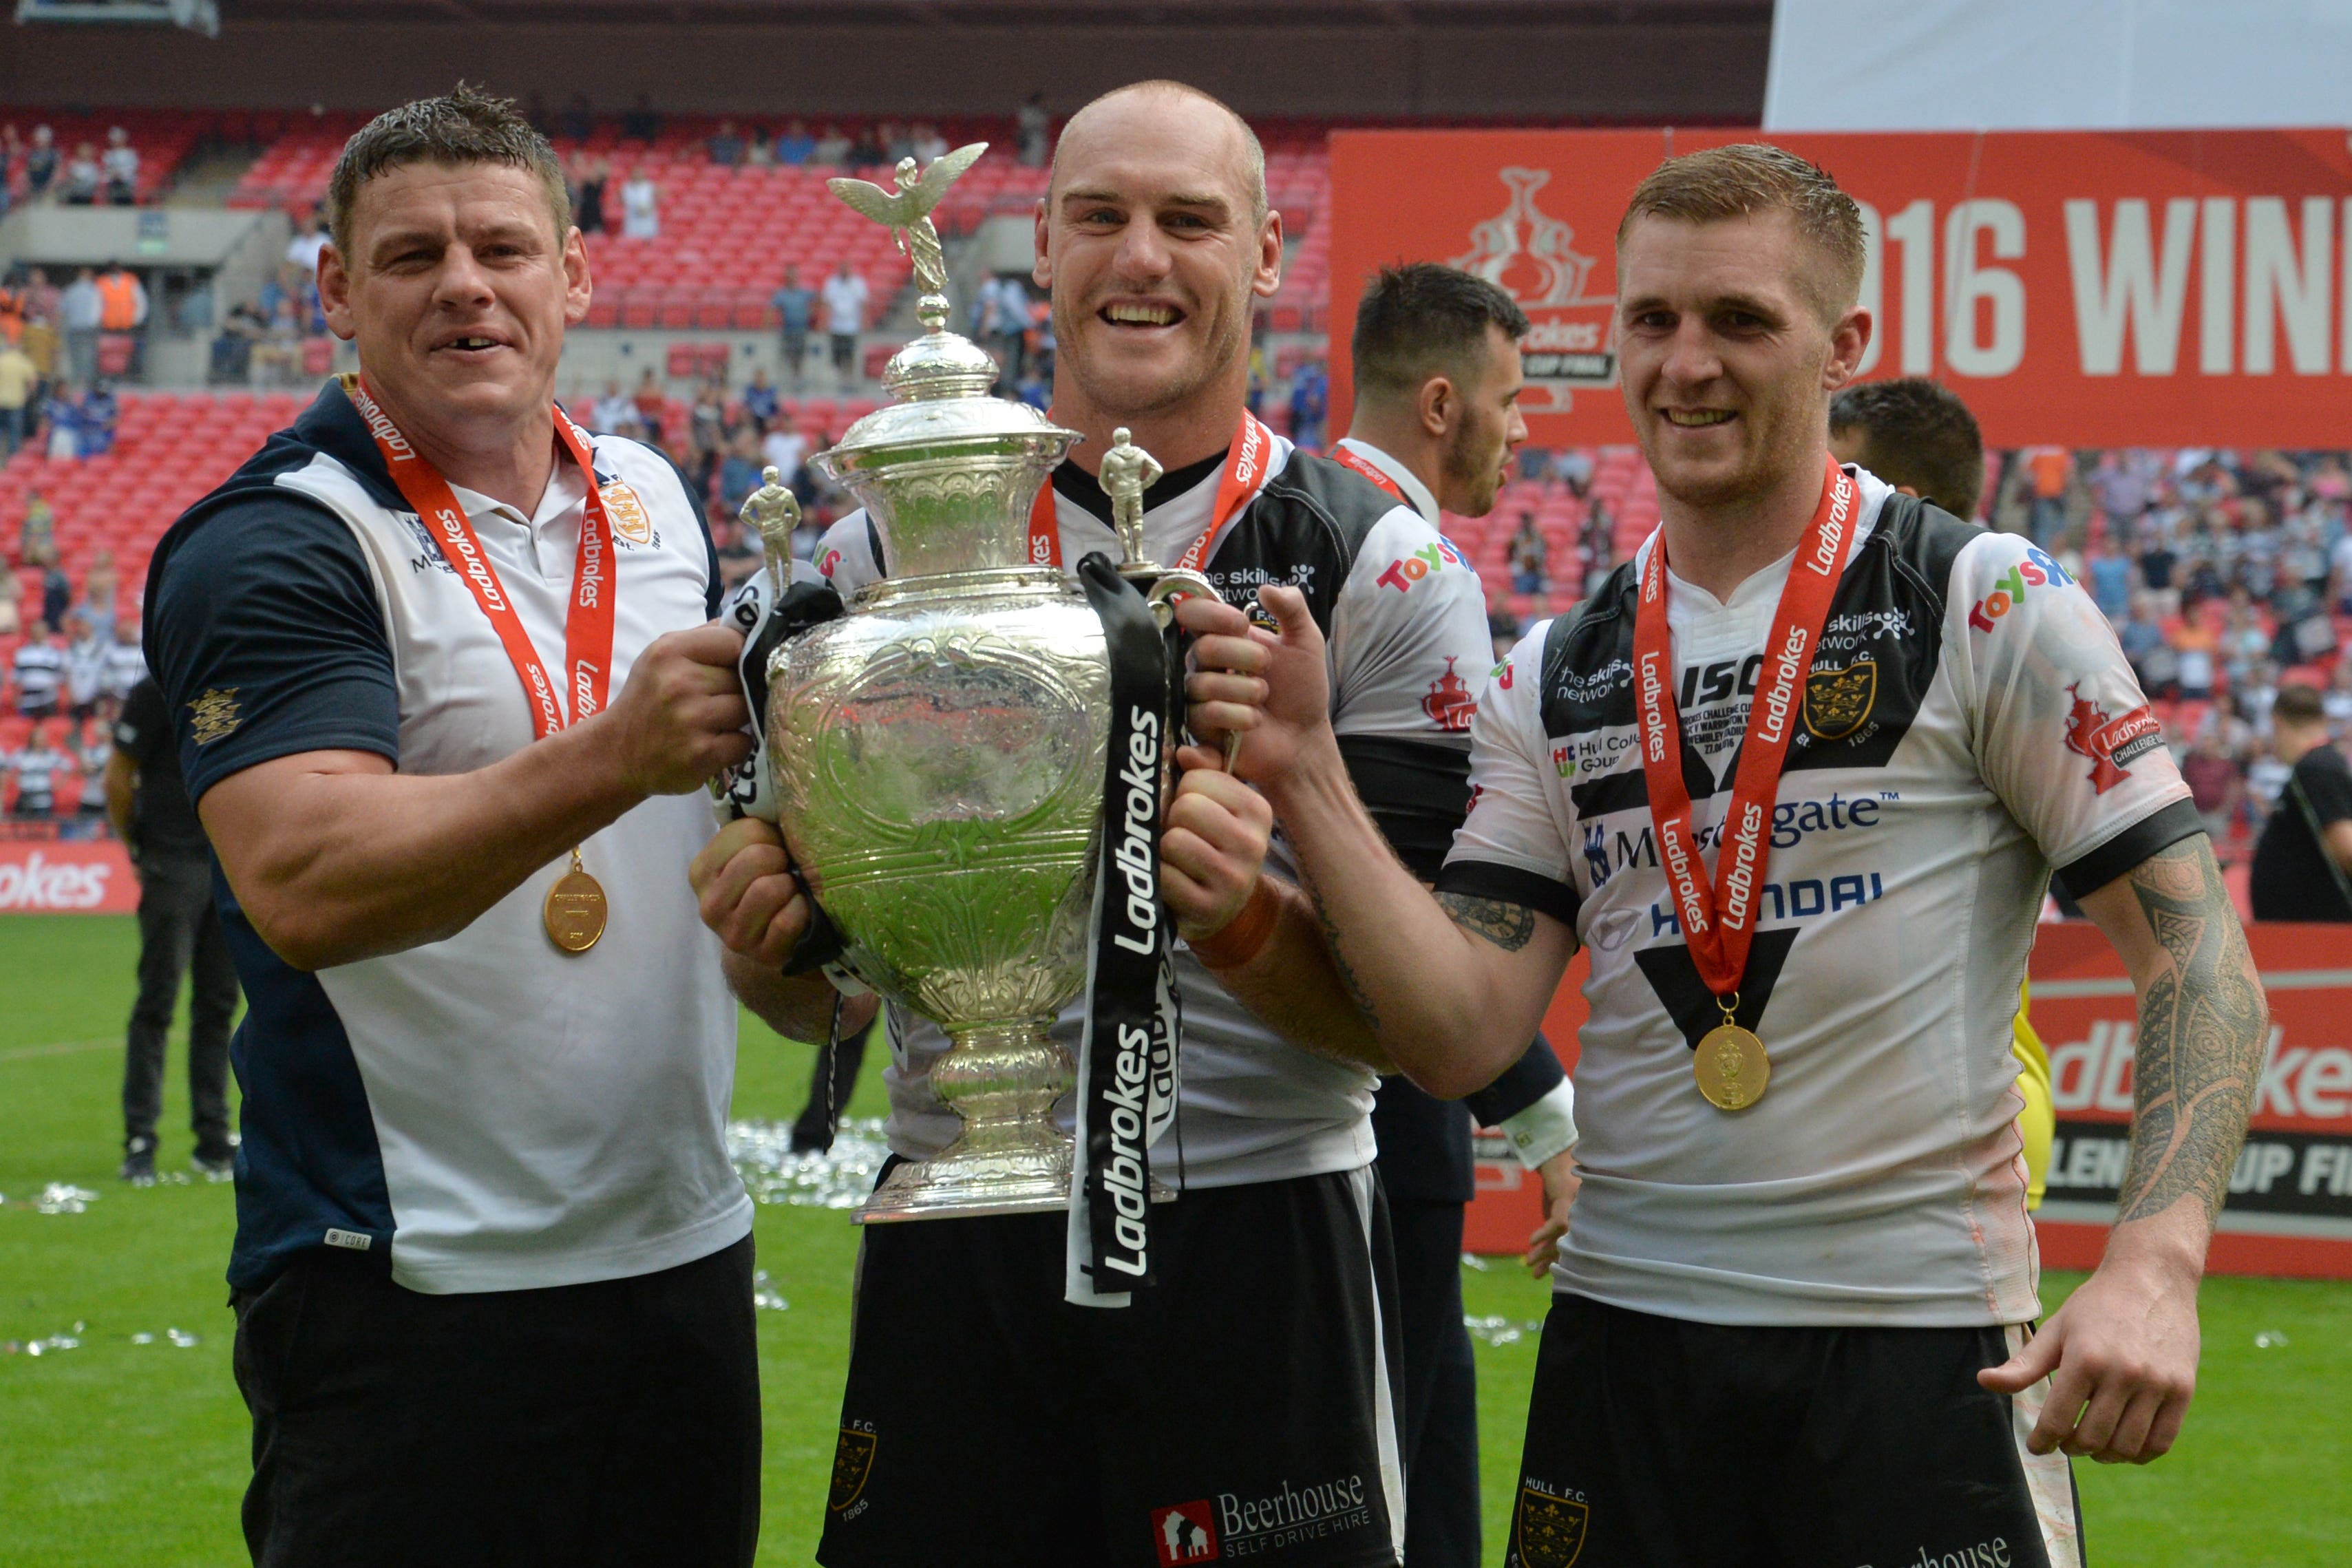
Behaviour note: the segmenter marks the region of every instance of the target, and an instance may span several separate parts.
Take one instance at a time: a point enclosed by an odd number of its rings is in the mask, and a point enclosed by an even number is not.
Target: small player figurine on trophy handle
[[[781,481],[781,470],[772,464],[762,468],[762,485],[749,497],[739,510],[739,521],[756,531],[763,542],[765,562],[774,598],[781,600],[790,581],[791,541],[801,521],[801,508],[793,492]]]
[[[1123,426],[1113,432],[1112,443],[1102,458],[1099,483],[1112,503],[1114,527],[1121,543],[1125,559],[1123,564],[1145,564],[1142,517],[1144,492],[1163,475],[1163,467],[1144,449],[1132,444],[1130,430]]]

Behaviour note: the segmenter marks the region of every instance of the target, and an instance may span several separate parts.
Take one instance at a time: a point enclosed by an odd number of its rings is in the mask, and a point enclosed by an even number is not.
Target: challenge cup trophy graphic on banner
[[[1055,1102],[1079,1082],[1081,1138],[1092,1136],[1098,1175],[1094,1273],[1105,1291],[1134,1284],[1134,1257],[1104,1258],[1114,1238],[1139,1239],[1150,1187],[1145,1147],[1173,1111],[1176,1026],[1167,954],[1173,927],[1158,897],[1157,844],[1167,731],[1181,717],[1181,663],[1168,629],[1176,598],[1213,590],[1199,574],[1087,556],[1074,586],[1055,566],[1031,563],[1028,520],[1051,471],[1078,437],[1024,405],[988,395],[998,367],[978,345],[944,330],[950,309],[942,252],[928,214],[982,146],[943,156],[920,178],[902,161],[894,192],[848,178],[830,182],[848,205],[894,227],[913,262],[924,333],[892,358],[883,380],[896,401],[859,420],[814,464],[866,507],[888,575],[856,592],[838,616],[795,634],[764,658],[764,790],[738,788],[739,804],[766,793],[793,858],[838,942],[811,937],[794,967],[822,963],[939,1024],[953,1044],[929,1074],[936,1093],[962,1118],[961,1136],[937,1158],[899,1166],[858,1213],[864,1222],[1058,1209],[1072,1203],[1073,1144],[1052,1120]],[[1088,1043],[1078,1062],[1047,1034],[1055,1016],[1090,985]],[[1138,479],[1159,466],[1131,447],[1118,477]],[[773,500],[759,521],[780,528],[787,513]]]

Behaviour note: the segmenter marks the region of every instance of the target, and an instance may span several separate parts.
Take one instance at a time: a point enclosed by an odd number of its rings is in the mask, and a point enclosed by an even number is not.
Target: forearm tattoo
[[[2241,926],[2207,840],[2201,834],[2158,854],[2128,874],[2131,889],[2168,959],[2140,997],[2134,1115],[2128,1164],[2119,1197],[2118,1222],[2154,1216],[2188,1194],[2200,1197],[2210,1220],[2220,1212],[2245,1131],[2268,1034],[2267,1007]]]
[[[1458,927],[1509,953],[1520,951],[1531,941],[1536,926],[1534,911],[1523,906],[1497,900],[1443,892],[1436,894],[1437,901]]]
[[[1340,931],[1329,914],[1319,889],[1310,878],[1305,883],[1324,939],[1324,945],[1335,973],[1369,1027],[1377,1035],[1381,1027],[1380,1018],[1374,1004],[1346,958]]]

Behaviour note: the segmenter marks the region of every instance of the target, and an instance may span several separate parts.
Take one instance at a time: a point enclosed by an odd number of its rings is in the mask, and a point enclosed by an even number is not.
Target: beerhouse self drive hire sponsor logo
[[[1152,1516],[1154,1544],[1161,1568],[1259,1555],[1315,1542],[1329,1541],[1381,1525],[1361,1474],[1352,1474],[1302,1486],[1284,1479],[1271,1491],[1247,1495],[1222,1490],[1215,1497],[1157,1510]]]

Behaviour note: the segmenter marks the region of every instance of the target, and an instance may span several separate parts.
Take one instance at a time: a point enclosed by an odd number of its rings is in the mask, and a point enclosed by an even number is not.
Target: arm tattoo
[[[1377,1035],[1381,1027],[1378,1013],[1373,1002],[1345,957],[1341,934],[1328,913],[1318,886],[1310,879],[1303,879],[1324,937],[1324,944],[1334,972],[1370,1030]]]
[[[2192,1193],[2203,1202],[2209,1221],[2220,1211],[2244,1133],[2268,1034],[2267,1007],[2242,929],[2207,840],[2201,835],[2158,853],[2129,873],[2130,889],[2168,960],[2150,979],[2140,999],[2129,1163],[2119,1197],[2117,1223],[2149,1217]]]
[[[1523,906],[1497,900],[1440,891],[1435,897],[1457,927],[1509,953],[1522,950],[1531,939],[1536,928],[1534,912]]]

